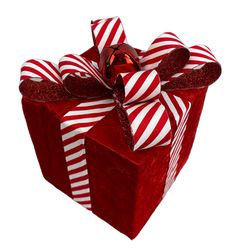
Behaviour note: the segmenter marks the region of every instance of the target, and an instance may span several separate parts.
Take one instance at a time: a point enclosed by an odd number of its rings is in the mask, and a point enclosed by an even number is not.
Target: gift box
[[[22,68],[20,90],[23,94],[22,105],[27,124],[42,172],[46,180],[80,204],[132,239],[138,234],[169,189],[187,160],[192,147],[208,86],[218,78],[221,72],[220,66],[207,46],[199,46],[188,48],[172,33],[164,33],[153,42],[147,52],[132,48],[127,43],[125,33],[119,17],[92,21],[92,32],[95,45],[80,56],[72,54],[62,57],[58,66],[48,61],[34,60],[27,61]]]

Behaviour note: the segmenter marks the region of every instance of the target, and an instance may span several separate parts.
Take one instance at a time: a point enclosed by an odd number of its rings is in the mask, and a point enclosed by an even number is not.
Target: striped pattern
[[[162,34],[156,39],[153,42],[150,46],[147,51],[143,52],[143,50],[140,54],[140,63],[143,70],[155,69],[160,64],[164,57],[165,57],[173,50],[177,48],[185,48],[185,46],[176,35],[170,32],[167,32]]]
[[[134,150],[147,149],[157,145],[162,146],[170,144],[171,138],[171,127],[169,119],[168,114],[164,106],[157,100],[157,101],[126,105],[124,107],[128,116],[130,124],[133,137]]]
[[[73,74],[75,74],[75,76],[78,76],[80,78],[85,79],[93,77],[89,74],[84,72],[77,72]]]
[[[176,123],[177,129],[175,133],[171,144],[170,159],[164,191],[163,198],[175,180],[178,163],[182,146],[182,143],[184,139],[184,134],[187,126],[187,122],[190,109],[191,105],[191,103],[174,95],[167,93],[163,91],[162,94],[162,99],[165,101],[162,103],[166,104],[167,109],[169,112],[170,110],[173,115]]]
[[[21,83],[25,80],[29,79],[33,79],[34,81],[47,80],[58,84],[62,84],[62,80],[60,74],[58,66],[55,64],[45,60],[36,59],[32,59],[27,61],[22,65],[21,71],[21,75],[20,82]]]
[[[93,35],[94,41],[94,42],[100,53],[102,52],[103,48],[116,44],[127,43],[127,41],[123,26],[119,17],[112,17],[114,18],[100,19],[92,22],[91,27]]]
[[[203,45],[196,45],[189,48],[190,56],[190,57],[187,63],[179,72],[175,74],[167,81],[162,82],[162,85],[164,85],[168,82],[177,78],[182,75],[191,71],[195,69],[199,69],[203,67],[205,64],[213,62],[214,63],[218,63],[218,62],[215,57],[207,46]]]
[[[157,98],[161,91],[160,79],[157,72],[154,70],[149,70],[145,71],[141,71],[128,73],[124,73],[120,74],[121,79],[124,87],[124,95],[125,97],[123,103],[126,104],[134,102],[142,102],[154,99],[158,99]]]
[[[84,146],[85,138],[86,133],[99,121],[106,116],[106,114],[114,108],[114,101],[111,99],[98,99],[81,103],[75,107],[63,116],[61,120],[61,125],[60,125],[64,151],[67,167],[72,193],[73,199],[87,209],[91,210],[92,206],[91,203],[89,181],[86,158],[86,151]]]
[[[103,80],[101,75],[97,68],[94,65],[94,63],[83,57],[75,54],[68,54],[61,58],[59,62],[59,67],[62,77],[63,81],[64,80],[70,75],[74,75],[75,74],[80,77],[86,78],[91,77],[95,78],[98,82],[102,84],[106,87],[110,89]]]

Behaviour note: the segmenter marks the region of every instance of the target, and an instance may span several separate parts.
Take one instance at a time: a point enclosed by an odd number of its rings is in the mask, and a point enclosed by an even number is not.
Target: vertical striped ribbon
[[[191,107],[191,103],[177,96],[167,93],[163,91],[162,94],[162,99],[163,99],[165,103],[167,108],[172,114],[176,123],[176,130],[173,137],[171,144],[169,167],[167,173],[164,190],[163,196],[163,198],[175,180],[176,176],[176,172],[178,167],[178,162],[180,158],[180,155],[184,138],[184,134],[186,130],[189,113]]]
[[[60,124],[62,138],[65,157],[71,187],[72,195],[73,199],[84,207],[90,210],[92,209],[90,194],[89,178],[88,174],[86,158],[86,151],[84,146],[86,133],[99,121],[104,118],[106,114],[114,108],[114,101],[111,99],[98,99],[96,100],[91,100],[79,104],[71,110],[64,115],[61,119],[61,126]]]

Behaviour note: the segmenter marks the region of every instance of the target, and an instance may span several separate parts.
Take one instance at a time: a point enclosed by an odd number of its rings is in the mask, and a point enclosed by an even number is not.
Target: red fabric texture
[[[103,119],[94,126],[88,133],[86,137],[86,148],[88,168],[90,183],[92,206],[92,212],[132,239],[137,235],[160,202],[162,198],[169,161],[170,150],[170,146],[149,148],[151,149],[132,152],[126,143],[117,113],[116,108]],[[73,107],[80,103],[80,100],[69,100],[61,102],[47,102],[41,103],[30,101],[23,97],[22,104],[24,113],[40,166],[44,177],[56,187],[66,194],[71,197],[71,192],[64,155],[62,141],[60,131],[60,118]],[[206,88],[183,91],[174,91],[172,93],[188,100],[192,103],[180,157],[177,174],[181,170],[189,155],[192,146],[207,90]],[[83,55],[93,60],[98,59],[94,47]],[[173,133],[176,126],[172,123]]]
[[[90,181],[92,204],[94,213],[131,238],[135,238],[162,199],[170,156],[170,146],[149,148],[151,149],[132,152],[126,143],[118,118],[117,112],[115,109],[92,129],[88,133],[86,140],[87,158]],[[185,134],[185,138],[180,156],[179,165],[177,173],[181,170],[189,155],[192,146],[204,101],[206,89],[183,91],[184,97],[191,101],[192,105]],[[175,132],[175,125],[172,131]]]
[[[67,171],[63,148],[60,130],[60,117],[70,109],[78,104],[78,101],[74,100],[63,102],[55,102],[41,103],[30,101],[23,97],[22,102],[23,110],[26,120],[29,131],[37,156],[42,171],[43,177],[51,183],[66,194],[71,197],[71,190]]]

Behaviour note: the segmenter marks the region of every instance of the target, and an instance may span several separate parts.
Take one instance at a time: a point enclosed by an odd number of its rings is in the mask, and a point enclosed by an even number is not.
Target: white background
[[[235,19],[232,1],[185,1],[181,0],[173,1],[126,1],[81,0],[51,1],[47,0],[33,1],[6,1],[0,2],[0,110],[1,114],[0,147],[0,252],[15,251],[34,252],[41,251],[147,251],[191,251],[235,251],[235,181],[234,118],[234,75],[235,71],[234,58],[235,33],[234,28]],[[92,45],[90,26],[90,19],[109,17],[119,15],[125,27],[129,44],[144,50],[156,36],[165,31],[173,31],[188,45],[203,43],[209,46],[222,64],[223,72],[221,77],[209,90],[191,156],[174,185],[136,239],[132,241],[92,214],[81,207],[52,186],[43,179],[26,126],[20,103],[21,96],[18,90],[19,72],[21,64],[29,58],[41,58],[56,62],[66,53],[81,53]]]

